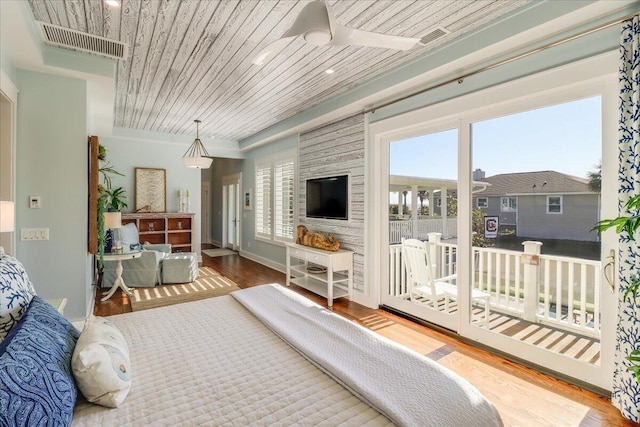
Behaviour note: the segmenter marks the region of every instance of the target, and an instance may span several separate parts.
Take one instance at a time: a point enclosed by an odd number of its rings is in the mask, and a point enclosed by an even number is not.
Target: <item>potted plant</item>
[[[594,228],[600,233],[611,228],[615,227],[616,233],[619,234],[626,232],[631,240],[635,242],[635,235],[640,227],[640,194],[629,199],[624,206],[625,212],[627,214],[613,219],[605,219],[598,222]],[[623,296],[623,300],[627,300],[630,296],[634,304],[637,304],[636,298],[639,296],[640,288],[640,276],[635,274],[629,277],[629,285]],[[628,368],[634,375],[637,381],[640,382],[640,349],[634,349],[626,359],[632,364]]]
[[[105,191],[107,195],[108,201],[108,212],[119,212],[128,206],[125,201],[127,198],[126,191],[123,187],[119,187],[114,189],[106,189]]]
[[[98,255],[97,259],[99,272],[103,269],[104,263],[103,257],[106,244],[109,238],[104,227],[104,212],[120,211],[127,207],[126,198],[126,192],[121,186],[112,190],[111,179],[111,175],[125,176],[113,168],[106,159],[107,151],[103,145],[99,145],[98,154],[99,161],[104,162],[98,170],[103,178],[104,185],[98,185],[98,192],[97,221],[97,237]]]
[[[101,271],[103,267],[104,263],[103,257],[106,244],[107,244],[107,235],[104,229],[104,214],[107,210],[108,197],[103,186],[99,184],[98,190],[97,213],[97,246],[98,252],[97,254],[98,270]]]

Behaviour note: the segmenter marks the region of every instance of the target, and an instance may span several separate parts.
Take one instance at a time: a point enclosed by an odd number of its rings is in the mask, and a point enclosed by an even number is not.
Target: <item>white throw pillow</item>
[[[11,329],[15,326],[26,311],[32,299],[36,294],[35,290],[22,264],[15,258],[0,252],[0,342],[2,342]]]
[[[86,322],[74,351],[71,364],[74,376],[78,387],[88,401],[107,407],[116,407],[123,403],[131,387],[131,368],[128,347],[120,331],[108,320],[101,317],[90,316]]]
[[[120,240],[122,241],[123,245],[127,248],[132,244],[139,244],[139,233],[135,223],[129,223],[124,225],[120,228],[119,233]]]

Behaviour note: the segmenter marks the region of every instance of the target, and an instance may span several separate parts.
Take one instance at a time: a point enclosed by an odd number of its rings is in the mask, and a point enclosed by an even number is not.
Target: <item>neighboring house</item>
[[[516,236],[543,239],[560,239],[584,241],[598,241],[598,233],[590,231],[599,219],[600,193],[590,190],[587,179],[573,176],[554,171],[543,171],[500,174],[484,178],[484,171],[477,169],[474,173],[474,180],[490,183],[484,190],[473,194],[473,207],[480,209],[486,216],[499,216],[500,231],[515,230]]]

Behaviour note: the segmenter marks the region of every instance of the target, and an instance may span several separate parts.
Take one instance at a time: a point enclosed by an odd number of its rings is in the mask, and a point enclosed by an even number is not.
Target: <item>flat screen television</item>
[[[348,220],[348,210],[349,202],[348,198],[349,190],[349,180],[348,175],[337,176],[311,179],[306,180],[306,216],[310,218],[318,218],[344,220]]]

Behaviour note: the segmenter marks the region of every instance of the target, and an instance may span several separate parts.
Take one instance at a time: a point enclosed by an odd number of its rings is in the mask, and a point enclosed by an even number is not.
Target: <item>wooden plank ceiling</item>
[[[193,119],[201,119],[201,137],[240,140],[352,88],[380,74],[456,39],[525,4],[531,0],[327,0],[339,24],[364,30],[421,38],[440,25],[452,32],[425,46],[417,46],[406,52],[378,48],[330,46],[316,47],[304,43],[300,37],[293,39],[281,53],[261,67],[250,62],[264,46],[280,37],[290,26],[308,0],[123,0],[120,8],[107,7],[101,0],[29,0],[35,19],[41,21],[128,43],[129,47],[127,58],[118,62],[116,77],[116,97],[114,107],[114,127],[190,135],[195,132]],[[336,71],[332,75],[324,72],[329,68]]]

